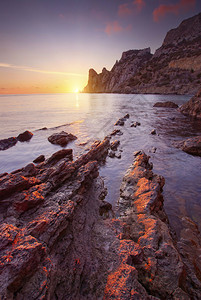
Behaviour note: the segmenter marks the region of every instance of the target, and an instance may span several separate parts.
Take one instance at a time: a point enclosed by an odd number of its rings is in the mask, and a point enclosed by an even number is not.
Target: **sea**
[[[172,101],[180,106],[190,99],[191,95],[157,95],[125,94],[93,94],[71,93],[67,94],[19,95],[0,95],[0,139],[8,138],[28,130],[34,134],[29,142],[19,142],[13,147],[4,151],[0,151],[0,173],[10,172],[20,168],[30,163],[37,157],[42,154],[47,158],[62,147],[49,143],[48,138],[51,134],[63,131],[77,135],[77,140],[69,143],[66,148],[73,148],[74,159],[87,152],[95,140],[102,140],[116,128],[121,129],[123,135],[114,137],[120,141],[121,159],[107,157],[105,164],[100,167],[100,174],[103,178],[108,192],[106,200],[112,203],[114,210],[118,199],[121,181],[126,171],[133,162],[135,151],[142,150],[149,155],[154,167],[153,171],[157,174],[165,177],[165,184],[163,192],[165,209],[171,226],[178,236],[183,226],[181,221],[183,217],[188,217],[196,223],[201,231],[201,158],[187,154],[176,147],[175,143],[190,137],[201,134],[201,125],[200,121],[194,121],[183,115],[176,109],[153,107],[154,103],[161,101]],[[129,112],[130,117],[122,127],[114,126],[115,122]],[[141,126],[131,127],[132,122],[141,122]],[[150,134],[153,129],[157,130],[155,135]]]

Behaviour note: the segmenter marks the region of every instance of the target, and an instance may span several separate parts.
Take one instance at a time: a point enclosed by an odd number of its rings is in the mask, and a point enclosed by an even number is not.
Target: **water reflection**
[[[174,147],[174,142],[189,136],[200,134],[201,128],[201,123],[193,121],[183,116],[175,109],[154,108],[153,104],[158,101],[173,101],[179,105],[191,98],[187,96],[141,95],[93,94],[66,94],[64,95],[43,95],[20,97],[0,97],[0,109],[1,113],[0,124],[0,138],[17,135],[27,129],[33,132],[34,136],[30,143],[18,144],[14,147],[5,151],[0,151],[0,173],[13,170],[21,167],[30,162],[40,154],[49,155],[62,148],[48,143],[47,137],[53,133],[63,130],[76,135],[78,139],[66,146],[73,149],[74,157],[84,152],[94,140],[101,139],[113,131],[115,121],[129,112],[130,117],[121,129],[124,135],[117,137],[120,141],[121,159],[108,158],[105,165],[100,170],[100,174],[104,177],[108,192],[107,200],[114,205],[119,197],[119,187],[125,172],[133,161],[133,152],[142,149],[149,154],[154,165],[154,172],[164,176],[166,181],[164,189],[165,208],[172,225],[179,235],[182,216],[188,216],[196,222],[201,230],[201,184],[200,180],[201,168],[201,158],[189,155]],[[138,121],[142,125],[135,128],[130,126],[132,121]],[[46,126],[48,131],[39,131],[35,130]],[[157,133],[154,137],[150,133],[155,128]],[[156,152],[151,151],[154,146]],[[56,127],[63,124],[63,127]]]

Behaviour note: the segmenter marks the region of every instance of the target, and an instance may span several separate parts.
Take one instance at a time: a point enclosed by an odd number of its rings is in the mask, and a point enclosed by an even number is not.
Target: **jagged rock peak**
[[[90,69],[89,70],[89,77],[97,75],[97,72],[92,68]]]
[[[182,41],[183,40],[189,41],[199,37],[199,35],[201,40],[201,13],[197,14],[199,15],[194,16],[183,21],[182,22],[177,28],[172,29],[167,33],[163,43],[163,46],[170,44],[176,44]]]
[[[149,46],[148,48],[137,50],[129,50],[122,53],[122,56],[120,61],[122,60],[126,60],[132,58],[134,56],[142,56],[148,54],[152,53],[151,52],[151,50]]]

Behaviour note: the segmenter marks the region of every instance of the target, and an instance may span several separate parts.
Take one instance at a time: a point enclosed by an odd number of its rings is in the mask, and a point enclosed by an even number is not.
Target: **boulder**
[[[182,105],[179,109],[179,111],[183,114],[194,118],[201,119],[201,89],[200,89],[195,96],[194,96],[186,103]]]
[[[17,136],[17,140],[21,142],[28,141],[32,138],[33,135],[34,134],[29,131],[26,131],[22,133]]]
[[[110,146],[111,150],[116,151],[119,145],[120,145],[120,141],[118,140],[114,140],[116,141],[111,142]]]
[[[110,135],[112,136],[119,135],[119,136],[124,134],[118,129],[116,129],[114,130],[113,131]]]
[[[178,105],[173,102],[169,101],[165,101],[167,102],[156,102],[153,107],[158,107],[173,108],[178,108]]]
[[[48,137],[48,141],[53,144],[56,144],[62,146],[66,146],[69,142],[77,139],[77,137],[70,133],[69,134],[63,131],[62,132],[53,134],[52,135]]]
[[[124,126],[124,121],[126,120],[122,119],[120,119],[113,125],[118,126]]]
[[[151,132],[152,135],[156,135],[156,130],[154,128]]]
[[[38,156],[35,160],[32,161],[35,163],[39,163],[44,161],[45,160],[45,156],[43,155]]]
[[[197,137],[189,138],[183,141],[176,144],[177,147],[182,149],[185,152],[189,154],[191,154],[197,156],[201,156],[201,136],[195,136]]]
[[[139,122],[132,122],[131,126],[129,127],[136,127],[141,125],[141,123]]]
[[[0,150],[5,150],[13,146],[17,143],[17,141],[16,137],[11,137],[9,138],[0,140]]]

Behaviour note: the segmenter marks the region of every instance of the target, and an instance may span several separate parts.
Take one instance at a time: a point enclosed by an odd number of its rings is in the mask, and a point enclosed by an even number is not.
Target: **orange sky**
[[[88,0],[81,1],[65,0],[5,0],[0,2],[0,94],[53,93],[64,93],[82,89],[86,86],[88,78],[88,70],[93,67],[99,74],[104,66],[110,71],[116,60],[120,59],[122,52],[131,49],[140,49],[151,47],[152,54],[161,45],[168,30],[177,27],[184,19],[194,15],[201,10],[201,0],[195,0],[113,0],[104,0],[100,1]]]

